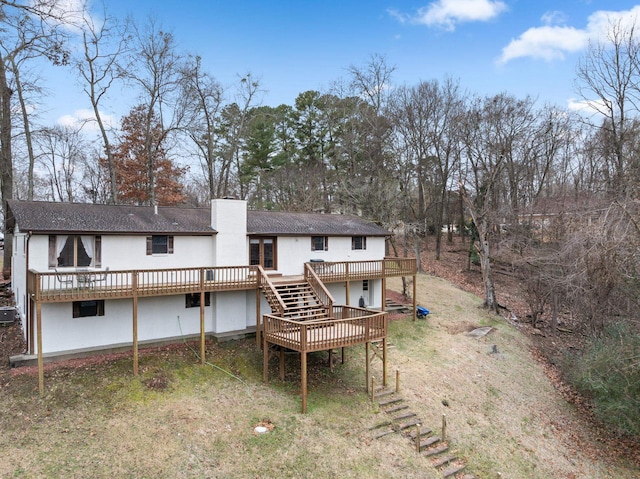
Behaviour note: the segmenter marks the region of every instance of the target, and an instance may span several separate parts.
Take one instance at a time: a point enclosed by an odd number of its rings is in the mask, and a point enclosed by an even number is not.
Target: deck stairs
[[[289,319],[300,321],[329,319],[331,316],[330,308],[322,302],[318,295],[309,282],[299,277],[283,277],[276,279],[272,279],[271,284],[272,288],[262,288],[268,302],[274,312],[279,311],[280,307],[278,296],[282,300],[284,307],[283,317]]]

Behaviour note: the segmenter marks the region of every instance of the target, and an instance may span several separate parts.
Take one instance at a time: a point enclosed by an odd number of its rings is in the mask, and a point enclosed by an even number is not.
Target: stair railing
[[[332,316],[334,299],[324,284],[319,278],[314,269],[307,263],[305,263],[304,278],[311,287],[318,298],[326,310],[327,316]]]
[[[283,316],[286,308],[285,303],[272,282],[264,270],[262,266],[258,265],[259,277],[259,284],[266,297],[269,304],[272,308],[275,315]]]

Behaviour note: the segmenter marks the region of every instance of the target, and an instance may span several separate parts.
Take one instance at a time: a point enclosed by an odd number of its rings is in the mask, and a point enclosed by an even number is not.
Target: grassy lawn
[[[326,478],[440,478],[428,459],[415,453],[408,440],[396,433],[376,441],[370,428],[388,417],[367,399],[364,389],[364,346],[348,349],[346,363],[327,369],[327,352],[309,355],[308,414],[300,414],[299,361],[296,356],[287,357],[285,382],[278,380],[277,361],[271,363],[269,384],[262,383],[262,356],[253,339],[208,345],[209,365],[201,367],[195,353],[187,347],[141,353],[140,377],[133,377],[131,357],[47,370],[45,378],[46,393],[41,399],[37,393],[37,374],[17,371],[0,377],[0,447],[3,451],[0,472],[2,478]],[[418,301],[433,312],[426,319],[413,322],[408,318],[390,323],[389,380],[400,370],[402,395],[427,426],[437,428],[446,413],[452,448],[467,461],[469,471],[478,477],[541,478],[640,478],[637,470],[623,464],[602,464],[582,446],[589,440],[589,430],[548,383],[540,366],[532,360],[528,341],[502,319],[483,312],[478,299],[437,278],[419,276]],[[483,339],[473,339],[465,333],[476,326],[491,326],[495,329]],[[253,428],[260,423],[274,426],[269,433],[256,434]],[[375,365],[373,374],[380,379],[380,366]]]

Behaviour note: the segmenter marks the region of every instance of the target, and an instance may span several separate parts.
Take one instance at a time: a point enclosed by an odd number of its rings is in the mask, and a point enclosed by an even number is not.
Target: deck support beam
[[[44,370],[43,361],[42,338],[42,309],[40,301],[36,301],[36,312],[37,334],[37,354],[38,372],[39,392],[41,397],[44,393]]]
[[[413,301],[413,321],[416,321],[417,317],[417,276],[413,274],[413,291],[412,295]]]
[[[138,345],[138,297],[134,296],[133,300],[132,329],[133,360],[133,371],[135,376],[137,376],[139,368]]]
[[[256,342],[258,349],[261,345],[261,292],[260,288],[256,288],[256,294],[255,298],[256,302]]]
[[[200,347],[201,365],[205,365],[206,361],[206,355],[205,332],[205,294],[204,290],[201,290],[200,295]]]
[[[302,409],[302,413],[306,413],[307,409],[307,351],[302,351],[301,354],[301,375]]]

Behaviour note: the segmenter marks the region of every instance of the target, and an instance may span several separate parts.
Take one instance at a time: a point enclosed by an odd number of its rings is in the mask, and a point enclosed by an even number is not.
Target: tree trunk
[[[27,200],[32,202],[34,195],[34,169],[35,157],[33,149],[32,134],[31,135],[30,123],[26,104],[23,93],[22,86],[17,66],[12,58],[12,68],[22,115],[25,137],[25,142],[27,147],[28,159],[28,185]]]
[[[478,251],[480,259],[485,295],[485,299],[484,304],[487,309],[497,312],[497,305],[494,282],[491,268],[487,224],[486,220],[484,218],[478,225]]]
[[[0,191],[2,198],[2,206],[5,220],[4,245],[4,258],[3,275],[6,280],[11,276],[12,236],[6,232],[7,206],[7,200],[13,199],[13,170],[11,144],[11,98],[12,92],[7,83],[5,59],[0,55],[0,158],[1,186]]]

